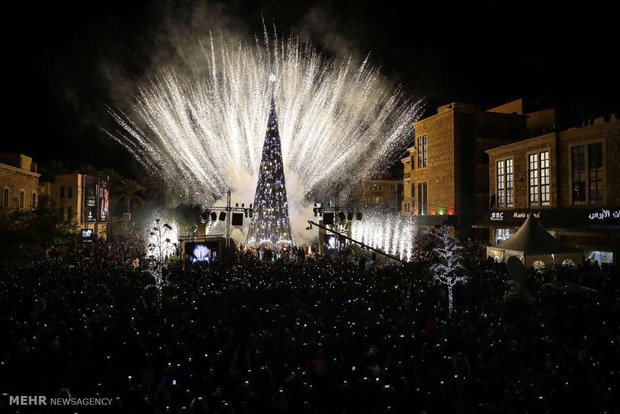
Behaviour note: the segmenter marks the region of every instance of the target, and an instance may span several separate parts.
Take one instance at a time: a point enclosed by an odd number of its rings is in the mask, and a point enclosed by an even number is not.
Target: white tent
[[[496,246],[491,246],[487,247],[487,256],[506,262],[510,256],[518,257],[525,267],[536,266],[542,262],[545,266],[549,266],[553,263],[560,265],[571,262],[575,265],[583,265],[583,252],[579,249],[566,245],[554,237],[548,232],[544,228],[534,216],[530,214],[519,230],[508,239]]]

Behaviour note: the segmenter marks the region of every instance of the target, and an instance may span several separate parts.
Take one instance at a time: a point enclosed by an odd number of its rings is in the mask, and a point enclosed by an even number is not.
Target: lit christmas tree
[[[251,221],[247,239],[247,244],[264,245],[271,247],[279,247],[284,243],[292,245],[293,241],[290,223],[281,150],[281,146],[274,100],[272,99],[270,108],[268,124],[264,143],[254,202],[254,215]]]

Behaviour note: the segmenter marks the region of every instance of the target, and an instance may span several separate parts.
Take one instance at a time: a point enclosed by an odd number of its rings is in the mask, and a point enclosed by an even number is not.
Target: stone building
[[[50,178],[42,178],[39,186],[40,194],[48,196],[53,205],[60,209],[63,219],[71,221],[75,224],[76,229],[93,229],[95,234],[100,237],[105,237],[109,213],[109,190],[107,177],[99,177],[76,173],[72,174],[60,174]]]
[[[354,207],[359,210],[363,211],[367,211],[379,208],[388,208],[396,212],[400,211],[402,196],[402,181],[393,179],[389,173],[385,172],[374,172],[362,181],[361,185],[353,197]]]
[[[602,118],[595,120],[593,125],[554,132],[487,150],[489,158],[489,210],[476,227],[489,229],[489,242],[494,245],[510,237],[524,221],[529,213],[534,214],[549,232],[566,243],[584,249],[585,256],[600,263],[611,262],[620,248],[620,122],[612,116],[607,122]]]
[[[2,193],[1,205],[3,210],[9,211],[22,210],[30,210],[36,208],[38,201],[38,186],[40,174],[37,171],[37,164],[33,162],[32,158],[22,154],[0,154],[0,186]]]
[[[472,225],[483,217],[485,211],[488,211],[488,162],[485,150],[519,140],[526,136],[527,126],[527,118],[523,113],[521,99],[501,106],[487,110],[477,110],[473,104],[453,103],[439,107],[437,113],[413,124],[415,131],[415,140],[406,157],[402,159],[404,167],[404,195],[402,203],[402,215],[417,216],[419,228],[422,230],[431,226],[447,224],[456,229],[456,233],[464,236],[487,237],[486,234],[472,233]]]

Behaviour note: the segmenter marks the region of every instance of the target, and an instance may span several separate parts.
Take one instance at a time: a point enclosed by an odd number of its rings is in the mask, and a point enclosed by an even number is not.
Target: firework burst
[[[139,87],[131,112],[126,113],[118,109],[108,110],[120,128],[106,133],[126,147],[149,172],[161,175],[168,186],[189,201],[211,202],[223,195],[228,188],[253,188],[258,172],[269,106],[272,96],[278,107],[284,169],[287,176],[294,176],[304,196],[323,193],[336,187],[345,189],[370,171],[379,168],[405,148],[412,131],[412,122],[419,118],[422,106],[419,100],[405,98],[399,89],[390,88],[377,69],[371,67],[367,59],[357,66],[350,60],[335,60],[324,57],[312,45],[300,43],[295,36],[283,41],[265,31],[264,39],[248,43],[228,44],[223,36],[211,37],[201,45],[203,63],[200,69],[184,71],[182,76],[172,67],[165,68]],[[249,177],[253,178],[250,186],[239,185],[239,180]],[[245,198],[252,199],[254,194],[245,194]]]

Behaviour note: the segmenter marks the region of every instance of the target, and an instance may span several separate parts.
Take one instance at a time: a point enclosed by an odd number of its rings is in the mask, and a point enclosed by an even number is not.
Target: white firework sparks
[[[367,58],[358,68],[350,60],[331,60],[321,55],[310,45],[301,43],[294,37],[282,41],[265,33],[264,40],[253,43],[229,45],[223,35],[202,44],[203,70],[192,70],[181,78],[173,68],[165,68],[147,83],[140,86],[131,115],[111,108],[110,113],[121,128],[108,134],[125,146],[150,172],[161,175],[166,183],[181,196],[197,202],[211,202],[236,186],[233,182],[249,175],[256,183],[271,98],[275,100],[279,121],[285,175],[295,174],[304,196],[355,183],[370,171],[379,168],[405,148],[412,131],[412,123],[419,118],[422,108],[420,100],[406,99],[398,88],[390,88],[377,69],[371,67]],[[254,194],[245,194],[245,198],[252,199]]]
[[[374,214],[376,215],[366,215],[362,221],[354,221],[352,225],[351,234],[352,238],[372,247],[381,249],[385,252],[399,257],[408,261],[411,260],[412,252],[414,245],[414,219],[395,214]]]

